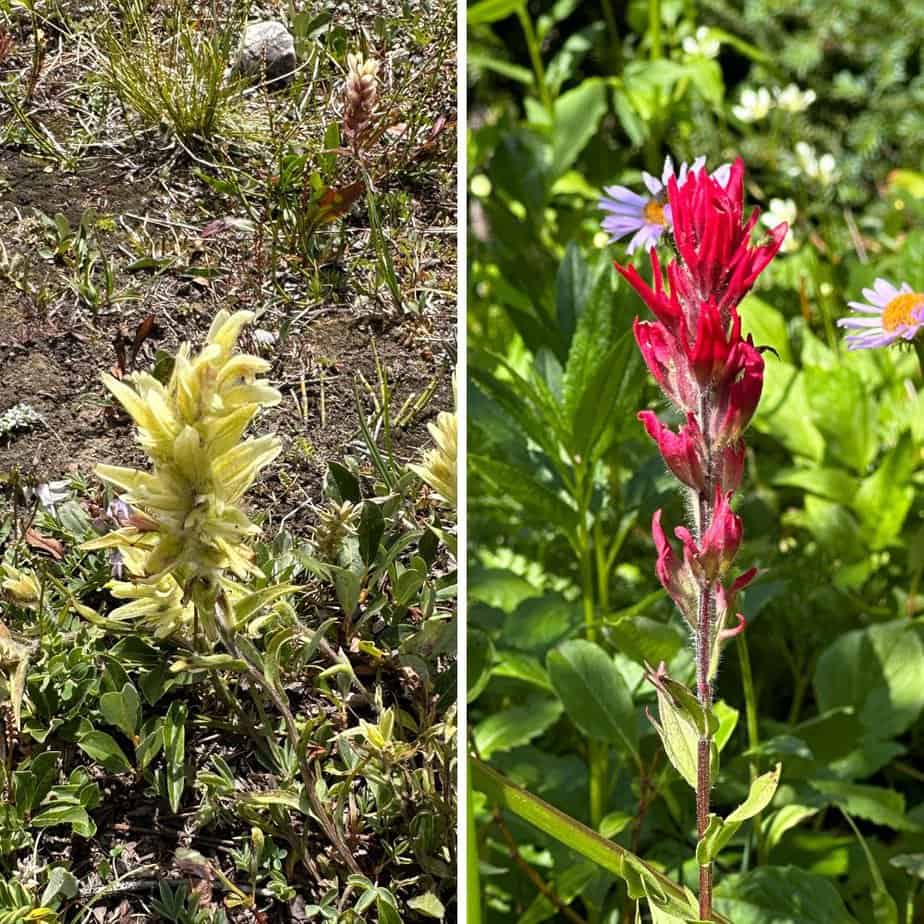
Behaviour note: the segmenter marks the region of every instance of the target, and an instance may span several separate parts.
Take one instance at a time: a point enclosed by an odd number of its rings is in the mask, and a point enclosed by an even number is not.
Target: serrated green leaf
[[[849,914],[835,887],[827,878],[791,866],[787,867],[762,867],[743,874],[724,876],[715,889],[715,907],[738,924],[857,924],[856,919]]]

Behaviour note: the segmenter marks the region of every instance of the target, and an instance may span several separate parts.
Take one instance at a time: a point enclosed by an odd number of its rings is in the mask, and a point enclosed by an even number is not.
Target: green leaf
[[[13,772],[15,799],[15,803],[18,811],[24,815],[32,812],[42,803],[54,784],[58,774],[58,766],[62,752],[54,750],[43,750],[29,761],[28,766]]]
[[[909,484],[911,476],[918,464],[919,455],[908,433],[904,433],[895,447],[884,457],[875,473],[863,480],[857,493],[854,506],[865,528],[871,549],[881,549],[892,543],[899,535],[914,497],[914,488]]]
[[[763,827],[765,834],[766,848],[769,852],[779,843],[785,833],[805,820],[817,814],[819,808],[795,804],[790,804],[784,806],[764,820]]]
[[[716,109],[720,108],[724,98],[725,89],[721,68],[717,61],[701,57],[697,57],[685,62],[686,74],[694,90]]]
[[[558,841],[569,849],[590,860],[605,870],[626,880],[643,894],[655,893],[659,910],[685,920],[695,920],[697,916],[697,901],[690,890],[680,887],[668,877],[633,854],[525,790],[510,783],[507,779],[479,760],[472,758],[469,764],[473,786],[487,796],[490,803],[510,812]],[[731,924],[722,914],[714,914],[714,924]]]
[[[467,701],[472,702],[481,694],[490,679],[494,658],[494,645],[491,637],[480,630],[471,627],[468,631],[467,642],[468,659],[467,668],[468,690]]]
[[[102,731],[93,730],[82,735],[78,740],[78,746],[94,760],[101,764],[107,770],[114,773],[118,773],[131,770],[131,764],[122,749],[112,736]]]
[[[758,814],[769,805],[778,786],[781,769],[781,764],[777,764],[774,770],[758,777],[752,782],[747,799],[723,820],[718,815],[711,815],[707,828],[699,842],[696,849],[697,862],[701,865],[707,865],[717,858],[721,851],[734,836],[744,822]]]
[[[425,916],[438,920],[442,920],[445,915],[445,907],[438,897],[432,892],[427,892],[406,901],[409,908]]]
[[[147,721],[141,729],[139,742],[136,746],[136,760],[140,771],[144,770],[163,748],[163,718],[158,716],[151,720]]]
[[[889,863],[896,868],[901,869],[910,875],[924,880],[924,853],[916,853],[914,854],[902,854],[891,857]]]
[[[670,663],[687,641],[687,633],[675,622],[667,623],[641,616],[635,616],[630,619],[621,619],[618,623],[607,627],[606,636],[616,651],[641,665],[648,664]],[[658,590],[647,596],[649,606],[663,599],[663,591]],[[609,615],[605,620],[609,623]]]
[[[301,585],[282,583],[263,588],[257,591],[247,594],[234,604],[234,615],[236,624],[240,627],[244,626],[251,617],[277,599],[294,593],[302,589]]]
[[[589,884],[599,873],[594,865],[586,862],[581,862],[569,866],[555,876],[551,883],[555,896],[562,905],[567,905],[584,892]],[[557,911],[556,905],[546,896],[540,893],[518,919],[517,924],[537,924],[555,916]]]
[[[75,897],[79,891],[79,883],[75,876],[64,867],[57,866],[51,869],[48,875],[47,882],[40,901],[42,906],[49,906],[58,899],[66,900]]]
[[[748,796],[744,802],[730,814],[725,819],[726,824],[735,823],[739,824],[759,814],[770,803],[778,787],[782,765],[779,762],[773,770],[756,778],[751,784]]]
[[[555,526],[567,534],[575,530],[578,512],[553,488],[535,479],[535,471],[529,471],[499,459],[469,454],[469,466],[492,485],[498,496],[519,507],[530,521]]]
[[[381,894],[386,891],[380,888],[376,890],[376,908],[379,924],[402,924],[401,918],[395,905],[394,900],[390,901]]]
[[[755,428],[774,437],[792,453],[815,462],[821,462],[825,449],[825,440],[813,422],[803,374],[790,364],[776,360],[771,356],[766,363],[762,396],[754,421]]]
[[[339,492],[341,500],[356,503],[362,501],[360,483],[356,475],[342,464],[331,461],[328,465],[329,471],[333,478]]]
[[[475,739],[479,754],[486,758],[496,751],[505,751],[526,743],[546,731],[560,716],[563,710],[562,703],[555,699],[534,700],[531,704],[512,708],[495,713],[480,722],[474,729]]]
[[[104,693],[99,700],[100,712],[108,723],[118,728],[126,735],[131,738],[135,735],[140,721],[140,698],[134,686],[127,682],[119,692]]]
[[[906,816],[905,799],[901,793],[891,789],[837,780],[818,779],[809,781],[812,788],[822,795],[828,803],[839,806],[849,814],[898,831],[921,832],[921,826]]]
[[[874,429],[876,404],[859,375],[851,369],[842,366],[830,369],[808,367],[803,370],[805,386],[815,425],[826,439],[827,452],[860,474],[865,474],[877,451]]]
[[[534,79],[533,72],[527,68],[500,59],[494,56],[477,52],[469,45],[467,57],[467,65],[474,71],[481,69],[493,71],[509,79],[525,85],[531,84]]]
[[[358,606],[360,594],[362,589],[362,577],[348,568],[338,567],[330,567],[333,575],[338,602],[344,615],[351,618]],[[413,572],[411,576],[408,580],[413,579]]]
[[[696,789],[698,776],[698,743],[708,724],[713,734],[716,730],[716,721],[713,714],[707,715],[692,693],[681,684],[666,676],[658,676],[656,684],[660,723],[653,723],[661,739],[670,762],[691,788]],[[711,766],[717,766],[718,751],[714,737],[712,743]]]
[[[791,867],[762,867],[743,874],[726,876],[721,879],[715,891],[715,906],[737,924],[858,924],[847,911],[836,889],[827,878]]]
[[[522,601],[504,622],[501,641],[507,646],[545,656],[549,649],[573,636],[583,617],[579,603],[567,599],[559,593],[547,593],[540,597],[531,597]]]
[[[164,753],[166,768],[166,788],[171,810],[175,813],[179,812],[182,796],[185,786],[185,724],[187,716],[187,705],[175,701],[170,707],[165,718],[163,727]]]
[[[539,661],[530,655],[507,651],[504,651],[495,665],[492,672],[493,676],[515,679],[538,687],[547,692],[554,692],[548,673]]]
[[[240,797],[242,802],[257,807],[267,807],[278,806],[287,808],[308,815],[309,811],[296,793],[286,790],[278,789],[247,793]]]
[[[562,409],[555,401],[548,402],[535,384],[526,379],[501,357],[473,348],[469,357],[469,373],[479,390],[497,404],[505,413],[514,426],[543,450],[550,459],[558,458],[560,444],[568,438],[568,428],[564,425]]]
[[[558,693],[570,718],[577,728],[589,737],[621,745],[632,755],[636,752],[638,735],[636,717],[631,695],[625,681],[609,655],[597,644],[584,640],[570,640],[548,654],[547,666],[552,684]]]
[[[597,131],[598,123],[607,110],[607,99],[606,82],[601,78],[587,78],[576,87],[563,93],[554,103],[553,147],[551,169],[553,178],[562,175],[572,164]]]
[[[859,489],[859,480],[842,469],[813,466],[809,468],[789,468],[779,471],[773,478],[772,483],[777,486],[787,486],[796,487],[829,501],[846,506],[852,505]]]
[[[96,826],[83,806],[67,803],[63,803],[50,806],[32,819],[31,824],[35,827],[48,827],[65,824],[71,826],[74,832],[84,837],[92,837],[96,830]]]
[[[784,363],[792,364],[793,359],[790,347],[787,323],[783,314],[756,296],[750,295],[742,302],[739,311],[742,321],[742,335],[752,335],[755,343],[758,347],[768,346],[773,348]],[[765,361],[770,364],[776,360],[773,354],[765,354]]]
[[[924,648],[917,628],[904,619],[847,632],[831,644],[821,655],[816,666],[813,683],[820,713],[842,707],[854,707],[861,723],[871,737],[883,739],[899,736],[914,723],[924,707]]]
[[[542,591],[519,575],[505,569],[497,568],[485,568],[472,561],[469,571],[469,594],[471,604],[478,601],[507,613],[512,613],[525,600],[541,595]]]
[[[571,240],[566,248],[565,254],[559,266],[556,278],[556,309],[559,326],[566,344],[570,344],[591,289],[592,283],[590,271],[577,242]]]
[[[734,709],[721,699],[713,704],[712,710],[717,720],[718,724],[714,737],[717,749],[721,753],[736,728],[740,714],[738,709]]]
[[[872,882],[872,893],[873,917],[874,924],[899,924],[899,917],[896,903],[887,890],[880,870],[867,843],[848,812],[842,812],[853,830],[860,844],[866,859]]]
[[[492,23],[505,18],[518,11],[524,4],[524,0],[481,0],[467,9],[467,19],[470,26]]]
[[[626,435],[626,424],[628,419],[634,420],[634,414],[645,379],[641,372],[642,362],[631,332],[627,330],[599,359],[588,376],[571,418],[572,436],[572,453],[595,460],[604,454],[614,442]]]
[[[358,530],[358,534],[360,554],[364,563],[369,566],[375,561],[376,555],[385,530],[385,523],[384,516],[380,504],[367,499],[363,504]]]

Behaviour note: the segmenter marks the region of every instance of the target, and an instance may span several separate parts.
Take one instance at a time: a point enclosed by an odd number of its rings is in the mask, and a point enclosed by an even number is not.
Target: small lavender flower
[[[672,225],[671,210],[667,200],[667,184],[675,174],[672,158],[667,155],[660,180],[646,172],[642,172],[643,181],[650,196],[639,195],[626,187],[617,185],[605,187],[598,208],[610,214],[602,220],[602,227],[610,236],[610,244],[634,232],[633,236],[627,247],[627,253],[632,254],[640,245],[649,250],[654,247],[663,232]],[[682,188],[689,174],[701,170],[705,164],[705,156],[694,159],[692,166],[682,163],[676,174],[677,186]],[[723,186],[727,185],[730,172],[730,164],[723,164],[712,173],[713,178]]]
[[[849,349],[854,350],[888,346],[901,339],[911,342],[924,325],[924,293],[914,292],[906,282],[897,288],[885,279],[876,278],[873,288],[862,289],[866,302],[848,302],[849,306],[860,315],[838,319],[837,324],[841,327],[861,331],[845,338]]]

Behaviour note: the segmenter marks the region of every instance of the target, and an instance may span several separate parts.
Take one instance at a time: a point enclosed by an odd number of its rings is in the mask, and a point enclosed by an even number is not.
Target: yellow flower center
[[[643,214],[647,223],[654,224],[661,226],[667,225],[664,214],[664,206],[656,199],[650,199],[644,207]]]
[[[909,293],[900,293],[887,304],[882,313],[882,329],[891,332],[902,326],[914,325],[920,322],[914,317],[913,311],[924,304],[924,294],[911,292]]]

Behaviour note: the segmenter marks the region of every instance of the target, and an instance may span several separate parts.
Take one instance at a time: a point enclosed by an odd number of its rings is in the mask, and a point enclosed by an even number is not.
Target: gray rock
[[[233,72],[246,77],[257,77],[273,83],[287,81],[297,64],[293,37],[282,22],[274,20],[267,20],[249,24],[245,29],[233,67]]]

